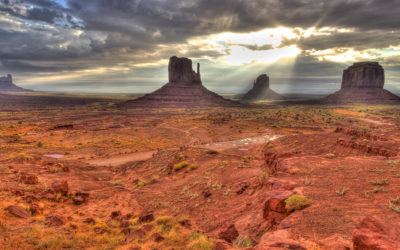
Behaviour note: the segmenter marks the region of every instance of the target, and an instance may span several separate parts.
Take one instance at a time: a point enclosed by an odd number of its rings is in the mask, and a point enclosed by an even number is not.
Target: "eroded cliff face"
[[[349,88],[383,88],[384,84],[384,71],[383,67],[376,62],[361,62],[359,63],[355,63],[347,69],[343,71],[343,75],[341,89]]]
[[[169,78],[169,82],[172,83],[178,83],[197,84],[201,84],[201,79],[199,69],[200,71],[200,66],[201,65],[197,64],[197,72],[193,71],[192,66],[192,62],[190,59],[186,58],[179,58],[175,56],[174,56],[170,58],[168,68]]]

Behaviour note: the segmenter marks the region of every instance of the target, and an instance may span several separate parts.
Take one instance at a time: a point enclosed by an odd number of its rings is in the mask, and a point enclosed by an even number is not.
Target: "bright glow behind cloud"
[[[294,58],[302,51],[294,45],[279,47],[284,39],[294,39],[308,31],[279,27],[280,28],[266,29],[257,32],[243,33],[225,33],[217,34],[206,37],[199,37],[189,41],[190,44],[201,46],[205,48],[218,51],[223,52],[222,61],[226,63],[236,65],[254,62],[263,63],[271,63],[283,58]]]
[[[239,46],[231,46],[229,49],[229,55],[225,56],[224,59],[227,62],[231,64],[241,64],[254,62],[267,63],[271,63],[283,58],[292,58],[296,56],[302,51],[295,46],[297,45],[291,45],[293,46],[288,46],[280,48],[275,48],[267,50],[251,50],[245,47]]]

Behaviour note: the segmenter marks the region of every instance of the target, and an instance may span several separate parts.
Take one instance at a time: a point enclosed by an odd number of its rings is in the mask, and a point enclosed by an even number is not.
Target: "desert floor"
[[[229,245],[236,248],[256,246],[264,235],[279,230],[284,231],[295,241],[309,249],[324,249],[323,240],[333,236],[350,243],[354,228],[366,214],[383,217],[395,224],[400,225],[400,109],[396,106],[374,105],[331,106],[269,103],[264,106],[235,108],[187,109],[123,109],[120,104],[130,96],[98,96],[46,94],[2,96],[0,103],[0,249],[49,249],[72,248],[101,249],[210,249],[221,237],[221,228],[232,223],[240,234]],[[269,213],[265,200],[277,193],[298,194],[307,199],[308,203],[291,211]]]

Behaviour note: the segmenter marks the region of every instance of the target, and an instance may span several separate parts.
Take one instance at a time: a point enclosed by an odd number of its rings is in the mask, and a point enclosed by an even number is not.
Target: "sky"
[[[129,93],[145,93],[153,91],[167,82],[167,71],[168,59],[172,56],[187,57],[201,64],[202,83],[208,88],[219,93],[242,93],[248,90],[256,76],[265,73],[270,76],[271,88],[282,93],[307,93],[326,94],[339,89],[343,70],[357,61],[378,61],[385,69],[386,77],[385,88],[400,93],[400,0],[84,0],[0,0],[0,75],[12,74],[16,85],[36,90],[47,91]]]

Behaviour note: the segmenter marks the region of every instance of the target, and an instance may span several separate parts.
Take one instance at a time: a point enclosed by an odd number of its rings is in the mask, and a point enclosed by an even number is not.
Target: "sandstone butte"
[[[285,98],[274,91],[270,88],[269,77],[265,74],[261,74],[263,75],[258,76],[256,80],[254,81],[253,88],[248,91],[241,99],[241,101],[246,102],[248,102],[260,100],[281,100]]]
[[[400,103],[400,98],[383,88],[385,79],[383,67],[377,62],[358,62],[360,63],[355,63],[351,66],[343,71],[342,81],[340,90],[330,95],[323,99],[326,103],[340,103],[344,104],[349,103],[359,103],[382,104],[395,104]]]
[[[8,76],[0,77],[0,91],[30,91],[32,90],[25,89],[17,86],[13,83],[12,76],[11,74],[6,75]]]
[[[185,108],[198,107],[221,106],[239,106],[241,103],[226,99],[211,91],[204,87],[201,80],[200,71],[200,64],[197,64],[197,72],[194,71],[192,67],[192,60],[183,57],[181,58],[174,56],[169,59],[168,72],[169,82],[157,90],[140,98],[126,102],[123,106],[130,108],[131,107],[181,107]]]

